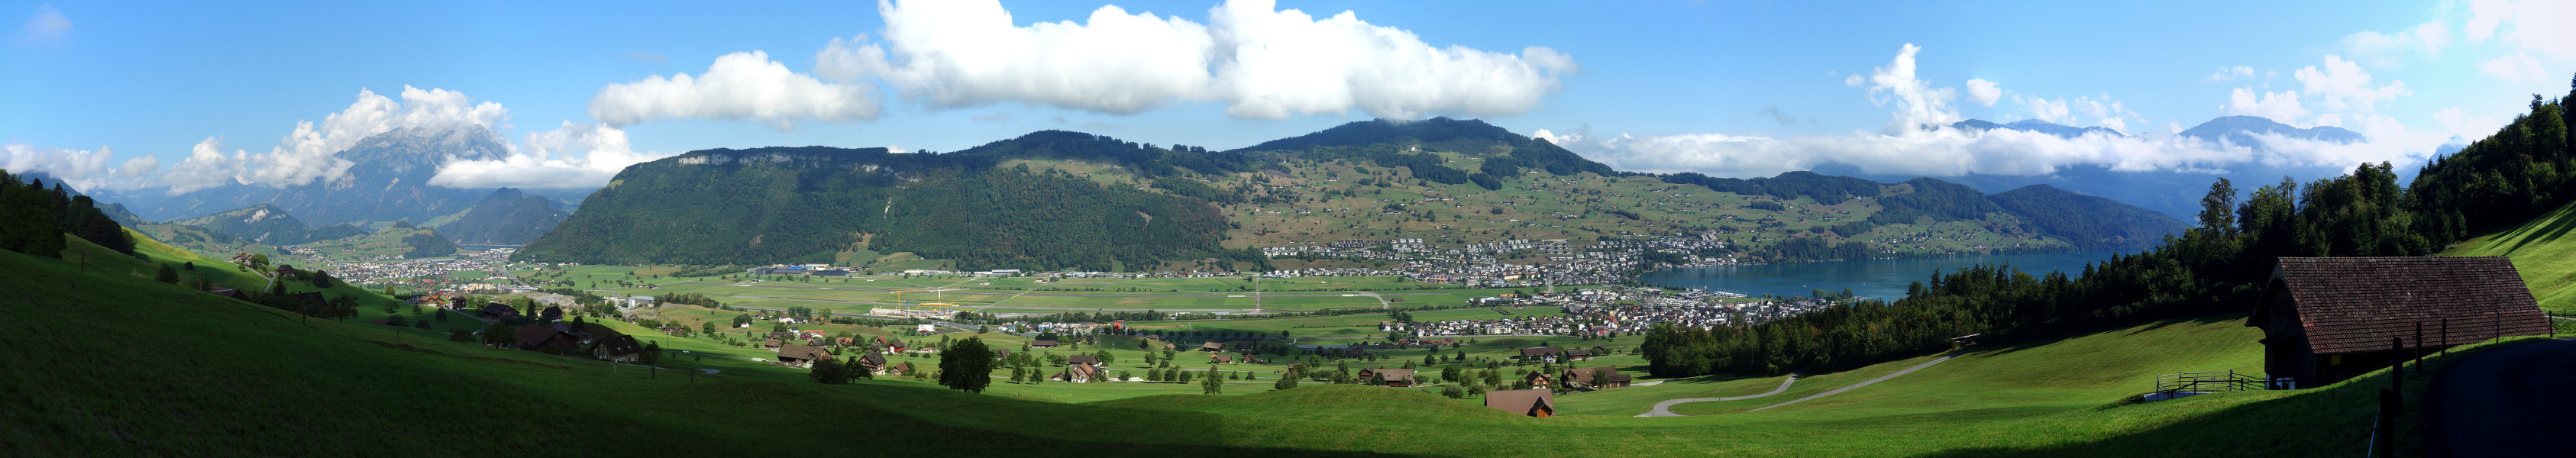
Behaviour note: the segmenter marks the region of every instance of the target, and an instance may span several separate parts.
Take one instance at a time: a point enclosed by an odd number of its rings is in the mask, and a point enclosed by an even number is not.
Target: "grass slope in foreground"
[[[0,252],[0,285],[23,299],[0,303],[0,319],[20,326],[0,336],[0,395],[0,456],[48,456],[98,453],[368,456],[526,454],[740,455],[849,450],[870,454],[991,455],[1051,451],[1088,455],[1278,455],[1557,456],[1570,449],[1627,456],[1776,455],[1835,456],[1944,455],[2118,456],[2204,453],[2277,456],[2359,454],[2374,391],[2386,381],[2372,376],[2317,390],[2208,395],[2151,404],[2109,407],[2155,373],[2242,365],[2240,352],[2253,346],[2231,317],[2169,321],[2049,343],[1995,349],[1860,390],[1772,411],[1677,418],[1627,418],[1651,403],[1548,419],[1519,417],[1411,390],[1317,385],[1238,396],[1170,395],[1073,405],[961,394],[917,382],[877,381],[834,387],[803,382],[799,373],[744,364],[722,366],[726,374],[690,378],[608,371],[602,363],[428,340],[361,325],[298,321],[281,313],[123,274],[78,273],[65,261]],[[153,338],[107,344],[108,329],[145,333]],[[2215,355],[2154,348],[2232,347]]]

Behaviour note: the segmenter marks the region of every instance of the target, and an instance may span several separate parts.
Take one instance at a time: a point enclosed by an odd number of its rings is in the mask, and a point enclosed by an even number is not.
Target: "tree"
[[[1455,385],[1450,385],[1443,388],[1442,393],[1446,397],[1456,399],[1460,399],[1466,396],[1465,390],[1459,386]]]
[[[254,254],[250,260],[250,268],[255,272],[267,272],[271,261],[265,254]]]
[[[1211,365],[1209,375],[1202,380],[1203,394],[1212,395],[1221,394],[1224,381],[1215,376],[1216,367]]]
[[[809,377],[816,382],[826,384],[839,384],[846,383],[848,378],[845,366],[834,358],[824,357],[815,361],[809,373]]]
[[[1273,385],[1275,390],[1285,390],[1297,387],[1297,377],[1293,376],[1293,369],[1292,373],[1277,379]]]
[[[642,351],[638,356],[637,360],[640,364],[647,365],[654,365],[663,351],[656,341],[645,343]]]
[[[175,268],[167,264],[159,264],[156,274],[155,280],[163,283],[171,284],[175,284],[179,282],[180,278]]]
[[[979,337],[970,337],[956,342],[941,352],[939,383],[952,389],[981,393],[990,383],[990,375],[995,358],[994,353]]]

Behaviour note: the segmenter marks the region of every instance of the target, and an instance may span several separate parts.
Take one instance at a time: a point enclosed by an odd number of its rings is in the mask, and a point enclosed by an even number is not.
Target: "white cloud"
[[[441,89],[423,90],[406,85],[398,102],[363,88],[349,108],[326,116],[320,124],[302,120],[269,154],[249,155],[237,181],[248,184],[284,187],[345,178],[353,163],[335,156],[365,138],[397,128],[412,127],[441,131],[477,125],[496,132],[507,127],[508,111],[498,103],[486,101],[476,105],[465,93]]]
[[[603,186],[627,166],[668,156],[632,152],[626,132],[615,128],[593,124],[577,124],[565,120],[556,130],[528,134],[523,152],[492,160],[460,160],[451,156],[428,182],[432,185],[462,188],[510,187],[529,188],[583,188]]]
[[[779,130],[792,130],[798,123],[807,120],[838,122],[873,119],[881,112],[870,88],[864,85],[828,83],[791,71],[761,51],[731,53],[717,58],[704,73],[694,77],[684,73],[664,77],[656,75],[630,83],[611,84],[599,91],[589,103],[589,114],[609,126],[622,126],[663,119],[747,119],[765,122]]]
[[[2064,123],[2068,121],[2070,109],[2068,104],[2062,98],[2053,101],[2042,97],[2035,97],[2016,94],[2015,100],[2026,106],[2034,119],[2054,123]]]
[[[2499,37],[2509,44],[2536,51],[2564,62],[2576,61],[2576,27],[2570,27],[2569,18],[2576,18],[2576,3],[2562,0],[2478,0],[2471,3],[2472,18],[2466,24],[2466,35],[2472,42],[2482,42],[2492,37]]]
[[[2385,86],[2373,86],[2373,77],[2353,62],[2344,60],[2334,55],[2327,55],[2320,66],[2303,67],[2293,73],[2293,78],[2301,82],[2306,93],[2317,100],[2320,108],[2331,111],[2352,110],[2369,110],[2379,102],[2389,100],[2398,96],[2411,94],[2402,81],[2392,80]]]
[[[21,43],[34,44],[57,44],[64,41],[73,28],[73,23],[55,7],[50,4],[40,4],[35,8],[36,14],[23,24],[20,34],[16,37]]]
[[[2479,62],[2476,66],[2481,72],[2509,82],[2520,83],[2543,82],[2553,76],[2544,69],[2539,61],[2526,53],[2517,53]]]
[[[2297,90],[2282,92],[2263,92],[2259,96],[2249,88],[2234,88],[2231,93],[2228,102],[2219,108],[2224,115],[2242,115],[2264,117],[2280,122],[2296,124],[2303,121],[2310,113],[2299,100],[2300,96]]]
[[[219,137],[209,137],[191,147],[191,155],[159,176],[159,184],[168,187],[168,195],[178,195],[203,189],[238,183],[238,177],[244,164],[248,162],[247,153],[237,150],[229,158],[222,151],[224,147]]]
[[[2345,36],[2340,41],[2346,53],[2380,66],[2394,66],[2400,58],[2410,53],[2420,53],[2426,55],[2438,55],[2451,41],[2452,33],[2445,21],[2438,19],[2392,33],[2373,31],[2362,31]]]
[[[2240,66],[2223,66],[2204,78],[2204,82],[2218,82],[2231,81],[2240,78],[2248,78],[2253,76],[2256,72],[2249,66],[2238,65]]]
[[[1965,84],[1969,100],[1984,106],[1991,107],[2003,94],[2003,90],[1999,89],[1999,84],[1991,81],[1980,79],[1970,79]]]
[[[1410,119],[1436,114],[1487,116],[1525,113],[1558,88],[1564,75],[1579,69],[1570,57],[1546,47],[1529,47],[1514,55],[1455,46],[1433,47],[1409,31],[1366,23],[1349,11],[1318,19],[1298,10],[1279,10],[1268,0],[1234,0],[1212,7],[1206,24],[1103,6],[1083,21],[1041,22],[1022,27],[996,1],[879,3],[886,25],[882,42],[863,37],[832,41],[817,57],[817,74],[844,81],[881,77],[909,100],[939,109],[1015,103],[1128,115],[1175,102],[1210,101],[1225,103],[1229,116],[1271,120],[1302,114],[1333,114],[1357,110],[1385,118]]]
[[[1766,176],[1833,163],[1852,165],[1869,174],[1955,176],[1963,174],[2046,175],[2074,166],[2099,166],[2118,171],[2160,171],[2207,172],[2248,165],[2276,167],[2349,167],[2364,162],[2418,163],[2450,134],[2407,129],[2390,118],[2367,110],[2399,85],[2373,86],[2364,75],[2314,68],[2307,70],[2316,87],[2330,90],[2362,88],[2367,95],[2345,95],[2341,103],[2351,111],[2336,114],[2335,121],[2355,126],[2371,141],[2351,144],[2292,139],[2276,135],[2255,136],[2255,145],[2227,144],[2174,135],[2184,129],[2179,122],[2167,121],[2164,134],[2129,136],[2097,134],[2066,138],[2040,133],[2003,129],[1976,132],[1945,128],[1908,128],[1788,137],[1702,133],[1663,135],[1590,135],[1588,127],[1571,132],[1541,130],[1531,134],[1623,170],[1655,172],[1691,171],[1733,177]],[[1936,89],[1903,84],[1912,71],[1915,48],[1908,45],[1895,63],[1872,74],[1869,96],[1873,101],[1897,101],[1890,114],[1891,126],[1916,126],[1946,110]],[[2015,93],[2012,97],[2046,119],[2097,118],[2103,126],[2118,129],[2146,120],[2106,94],[2068,99],[2049,99]],[[2226,109],[2282,119],[2309,118],[2300,91],[2260,94],[2240,87]]]
[[[135,177],[149,172],[159,164],[148,156],[115,162],[115,152],[106,145],[94,150],[58,148],[42,148],[20,143],[0,144],[0,169],[15,174],[42,172],[84,192],[106,189],[129,189],[137,186]]]
[[[1883,107],[1893,102],[1897,111],[1882,131],[1893,134],[1920,130],[1928,126],[1946,126],[1962,119],[1949,105],[1949,101],[1957,97],[1953,88],[1934,88],[1927,82],[1916,77],[1917,66],[1915,56],[1922,48],[1909,43],[1904,45],[1888,66],[1876,68],[1869,74],[1867,92],[1871,101]]]

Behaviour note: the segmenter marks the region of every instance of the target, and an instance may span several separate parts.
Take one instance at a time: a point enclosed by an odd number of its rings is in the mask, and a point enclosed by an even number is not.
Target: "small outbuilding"
[[[2507,336],[2548,334],[2553,330],[2511,262],[2505,257],[2355,257],[2321,258],[2284,257],[2279,260],[2257,307],[2245,325],[2264,329],[2265,368],[2274,389],[2316,388],[2389,366],[2393,359],[2409,358],[2440,349]],[[2392,350],[2392,340],[2404,342]]]

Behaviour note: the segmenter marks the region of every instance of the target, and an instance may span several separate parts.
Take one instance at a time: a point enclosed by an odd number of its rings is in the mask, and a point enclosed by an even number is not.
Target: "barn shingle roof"
[[[2424,330],[2425,345],[2442,346],[2471,343],[2505,335],[2546,334],[2551,327],[2512,263],[2505,257],[2353,257],[2319,258],[2284,257],[2279,260],[2267,298],[2286,293],[2316,355],[2385,350],[2393,337],[2414,340],[2419,322]],[[2437,331],[2447,319],[2450,330],[2446,341]],[[2268,306],[2248,323],[2262,323]]]

